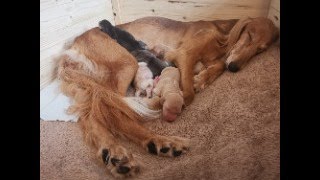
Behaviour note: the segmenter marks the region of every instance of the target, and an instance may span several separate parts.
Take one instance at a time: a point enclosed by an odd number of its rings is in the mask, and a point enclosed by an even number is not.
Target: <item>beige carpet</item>
[[[193,145],[188,153],[177,158],[164,158],[148,154],[144,149],[126,140],[121,140],[122,144],[130,150],[144,165],[139,176],[133,179],[143,179],[147,180],[160,179],[195,179],[240,180],[263,179],[267,180],[280,179],[280,50],[278,45],[274,45],[265,52],[254,57],[247,67],[237,73],[226,72],[205,90],[197,94],[193,103],[185,109],[181,116],[174,123],[167,123],[159,120],[145,124],[151,129],[161,134],[176,135],[193,139]],[[40,157],[40,176],[42,180],[101,180],[114,178],[95,160],[95,155],[83,142],[81,132],[76,123],[56,122],[41,122],[40,127],[41,152]]]

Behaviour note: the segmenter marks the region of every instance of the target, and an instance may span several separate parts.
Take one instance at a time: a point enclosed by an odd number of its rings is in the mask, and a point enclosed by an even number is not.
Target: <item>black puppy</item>
[[[165,61],[163,61],[159,59],[151,52],[146,48],[147,46],[144,42],[140,41],[138,41],[128,32],[112,25],[108,20],[103,20],[99,22],[100,29],[104,32],[108,34],[111,38],[115,39],[121,46],[125,48],[136,58],[138,62],[143,62],[147,63],[148,68],[152,71],[153,75],[153,79],[156,76],[160,76],[162,70],[167,67],[171,66],[175,67],[173,63]]]

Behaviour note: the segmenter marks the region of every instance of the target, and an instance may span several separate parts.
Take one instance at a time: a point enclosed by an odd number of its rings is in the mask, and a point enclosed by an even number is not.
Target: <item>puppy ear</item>
[[[165,98],[162,96],[160,99],[160,104],[163,105],[165,101]]]
[[[183,111],[186,107],[185,103],[183,103],[181,111],[182,109]]]
[[[182,97],[183,95],[183,91],[180,90],[179,93]]]

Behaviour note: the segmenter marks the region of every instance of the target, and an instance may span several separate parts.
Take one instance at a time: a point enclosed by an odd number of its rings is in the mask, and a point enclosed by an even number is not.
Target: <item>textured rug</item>
[[[267,51],[255,56],[245,68],[236,73],[226,72],[204,90],[197,94],[192,104],[186,108],[178,119],[174,123],[169,123],[158,120],[146,123],[145,126],[163,135],[173,135],[191,138],[193,143],[188,153],[176,158],[164,158],[148,154],[144,149],[124,139],[120,141],[143,164],[140,175],[131,179],[143,179],[147,180],[164,179],[191,179],[244,180],[263,179],[267,180],[280,179],[280,50],[279,45],[273,45]],[[113,178],[95,158],[95,154],[84,144],[81,131],[76,122],[48,122],[40,121],[40,176],[42,180],[104,180]]]

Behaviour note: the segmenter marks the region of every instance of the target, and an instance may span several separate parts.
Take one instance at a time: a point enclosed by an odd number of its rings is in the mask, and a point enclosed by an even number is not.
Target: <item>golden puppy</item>
[[[172,67],[168,67],[162,70],[159,80],[156,84],[154,89],[153,90],[153,94],[156,96],[150,100],[145,99],[145,100],[150,107],[154,109],[161,109],[162,106],[162,117],[165,121],[169,121],[170,122],[174,121],[181,112],[182,106],[184,105],[184,101],[182,92],[179,87],[180,75],[178,68]]]

